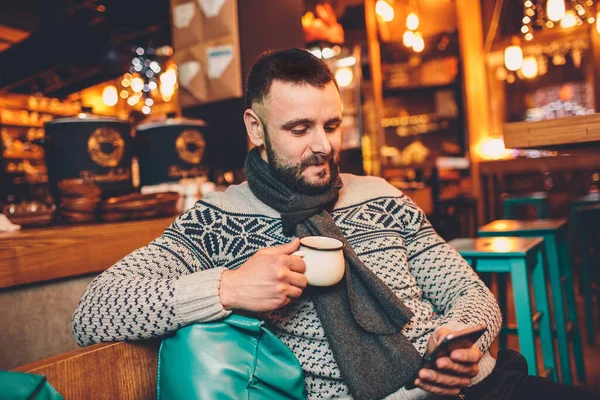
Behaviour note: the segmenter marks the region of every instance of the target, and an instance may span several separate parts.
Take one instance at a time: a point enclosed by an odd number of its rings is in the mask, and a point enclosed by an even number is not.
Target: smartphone
[[[441,357],[449,356],[453,350],[472,347],[475,343],[487,330],[487,325],[480,325],[474,327],[451,333],[446,336],[431,353],[424,355],[420,366],[416,373],[406,385],[407,390],[415,387],[414,382],[417,379],[419,370],[423,368],[435,369],[435,361]]]

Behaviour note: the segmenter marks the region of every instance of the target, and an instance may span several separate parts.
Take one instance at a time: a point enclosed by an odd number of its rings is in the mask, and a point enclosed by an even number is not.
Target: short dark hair
[[[268,94],[274,80],[278,80],[295,84],[300,84],[305,83],[320,88],[324,88],[326,84],[333,81],[337,87],[334,75],[327,65],[320,59],[316,57],[308,51],[300,48],[290,48],[281,50],[271,50],[263,52],[256,60],[253,64],[247,77],[246,86],[246,104],[247,108],[251,108],[254,103],[262,102]]]

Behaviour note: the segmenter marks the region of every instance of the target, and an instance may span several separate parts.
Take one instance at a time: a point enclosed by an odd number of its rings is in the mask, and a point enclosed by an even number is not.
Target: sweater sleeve
[[[439,325],[455,331],[480,324],[488,325],[488,330],[477,343],[482,353],[487,350],[498,334],[501,327],[502,317],[498,304],[494,296],[464,259],[436,233],[422,211],[408,197],[404,196],[398,200],[404,202],[401,223],[404,227],[410,272],[415,278],[423,293],[424,298],[432,303],[438,313]]]
[[[74,336],[80,346],[106,341],[132,340],[155,338],[195,322],[206,322],[223,318],[229,314],[221,305],[218,292],[221,274],[225,268],[213,265],[213,253],[216,249],[215,238],[203,226],[214,226],[215,218],[214,210],[198,205],[193,209],[183,214],[159,237],[146,246],[131,253],[94,279],[83,294],[72,320]]]

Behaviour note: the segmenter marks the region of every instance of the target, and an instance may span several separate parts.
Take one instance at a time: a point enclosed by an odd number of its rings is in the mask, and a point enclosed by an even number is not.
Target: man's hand
[[[458,395],[462,389],[470,384],[472,378],[476,376],[479,372],[479,368],[478,364],[482,356],[481,352],[475,345],[469,348],[453,350],[449,356],[443,356],[436,359],[435,364],[436,369],[424,368],[419,371],[418,377],[415,381],[415,385],[425,390],[439,395],[452,396]],[[438,328],[432,335],[428,343],[428,354],[435,349],[435,348],[451,331],[445,328]]]
[[[304,274],[306,267],[301,257],[291,255],[299,246],[299,239],[294,239],[290,243],[282,245],[259,250],[238,269],[224,271],[221,278],[219,294],[222,305],[226,309],[241,309],[258,312],[272,311],[285,306],[293,299],[300,297],[307,284],[307,280]]]

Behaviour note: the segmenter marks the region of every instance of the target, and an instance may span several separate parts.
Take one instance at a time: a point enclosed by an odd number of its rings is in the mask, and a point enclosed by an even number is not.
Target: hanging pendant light
[[[575,11],[571,10],[568,10],[560,21],[560,24],[561,28],[566,29],[571,28],[575,26],[577,22],[577,17]]]
[[[394,8],[385,0],[378,0],[376,3],[376,14],[380,16],[383,21],[388,22],[392,21],[394,17]]]
[[[565,15],[566,9],[564,0],[547,0],[546,7],[546,14],[549,20],[556,22],[560,21]]]
[[[104,87],[102,95],[103,100],[104,104],[110,107],[114,106],[117,104],[119,96],[118,95],[117,88],[113,85],[109,85],[105,87]]]
[[[512,45],[507,47],[504,51],[504,61],[506,68],[510,71],[517,71],[522,67],[523,63],[523,53],[518,39],[513,37]]]
[[[524,58],[521,70],[522,73],[525,78],[532,79],[538,76],[538,66],[536,58],[531,56],[529,57]]]

